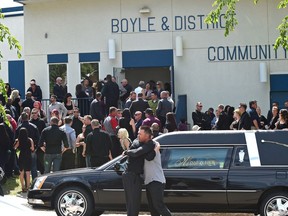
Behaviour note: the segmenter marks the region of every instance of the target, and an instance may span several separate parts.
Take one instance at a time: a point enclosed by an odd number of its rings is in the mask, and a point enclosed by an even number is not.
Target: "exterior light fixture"
[[[268,73],[267,66],[266,62],[260,62],[259,67],[259,74],[260,82],[265,83],[267,82],[268,78]]]
[[[108,51],[109,59],[115,59],[116,57],[116,47],[115,40],[113,39],[109,39],[108,44]]]
[[[176,36],[176,41],[175,45],[176,43],[175,48],[176,52],[176,56],[179,57],[183,56],[183,43],[182,36]]]
[[[151,11],[148,7],[144,7],[140,9],[139,12],[139,13],[144,14],[150,14],[151,12]]]

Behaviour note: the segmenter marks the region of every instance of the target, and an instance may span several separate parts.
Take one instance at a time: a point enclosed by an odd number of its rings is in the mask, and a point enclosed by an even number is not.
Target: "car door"
[[[227,186],[227,197],[229,205],[229,208],[236,210],[251,209],[257,209],[258,201],[261,195],[263,188],[268,188],[272,177],[274,176],[274,173],[269,173],[268,169],[264,169],[258,166],[254,167],[250,165],[250,156],[246,145],[245,145],[235,147],[233,155],[233,160],[229,172],[229,176]]]
[[[99,203],[95,204],[100,207],[105,209],[106,205],[109,210],[115,209],[120,210],[120,209],[125,210],[125,195],[123,187],[122,179],[121,175],[125,165],[126,159],[126,158],[120,160],[120,157],[119,160],[112,163],[107,167],[103,170],[99,176],[97,187],[97,191]],[[115,164],[117,164],[121,166],[119,171],[115,171],[115,167],[114,169]]]
[[[229,146],[217,147],[210,146],[176,147],[169,147],[163,149],[164,157],[162,163],[166,179],[165,197],[165,201],[171,210],[176,211],[214,211],[217,209],[227,209],[227,203],[226,192],[228,169],[233,147]]]

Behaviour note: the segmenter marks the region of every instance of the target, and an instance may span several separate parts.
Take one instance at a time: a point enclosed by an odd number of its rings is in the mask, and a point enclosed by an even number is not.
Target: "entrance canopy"
[[[122,54],[122,67],[125,68],[134,68],[153,67],[169,67],[174,65],[173,62],[173,50],[148,50],[146,51],[123,51]]]

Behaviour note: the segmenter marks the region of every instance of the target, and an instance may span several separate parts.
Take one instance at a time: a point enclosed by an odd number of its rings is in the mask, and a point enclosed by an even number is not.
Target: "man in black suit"
[[[119,87],[117,83],[112,81],[112,77],[111,75],[107,75],[106,80],[107,81],[102,89],[101,94],[102,92],[102,97],[106,98],[104,99],[106,107],[105,106],[106,115],[110,114],[109,113],[109,108],[112,107],[118,107],[118,102],[120,93],[119,91]]]
[[[136,111],[141,111],[142,113],[142,119],[144,119],[144,112],[147,108],[151,108],[150,107],[147,101],[143,99],[143,95],[142,93],[138,93],[138,100],[132,102],[132,103],[129,109],[130,109],[130,112],[133,117]]]
[[[26,92],[31,92],[32,94],[32,98],[37,101],[40,101],[41,103],[42,97],[42,91],[39,85],[37,85],[35,79],[32,79],[30,82],[30,86],[27,90]]]
[[[90,114],[92,117],[92,119],[96,119],[100,122],[102,123],[104,120],[105,113],[104,109],[104,105],[102,101],[101,100],[102,95],[101,92],[97,92],[96,94],[96,98],[91,102],[90,109]]]
[[[217,106],[219,107],[218,108],[219,114],[220,112],[219,118],[216,124],[216,129],[219,130],[230,130],[230,125],[228,117],[224,110],[224,106],[225,105],[221,104]]]
[[[246,112],[247,106],[245,103],[240,103],[239,108],[240,113],[241,111],[241,118],[240,118],[238,130],[251,130],[251,119],[248,113]]]
[[[65,89],[62,85],[62,79],[61,77],[57,77],[56,80],[56,82],[53,88],[53,94],[57,96],[57,101],[59,102],[63,102],[65,94],[66,94]]]

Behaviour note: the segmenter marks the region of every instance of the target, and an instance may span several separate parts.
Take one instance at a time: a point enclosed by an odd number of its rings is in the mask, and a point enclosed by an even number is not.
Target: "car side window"
[[[250,167],[250,162],[248,153],[247,146],[238,146],[235,151],[233,165],[239,167]]]
[[[174,148],[168,148],[166,151],[166,158],[165,156],[166,163],[162,165],[164,169],[224,169],[228,166],[226,162],[229,161],[230,156],[232,148],[228,147],[218,148],[209,147],[201,148],[203,147],[181,148],[176,147]]]

